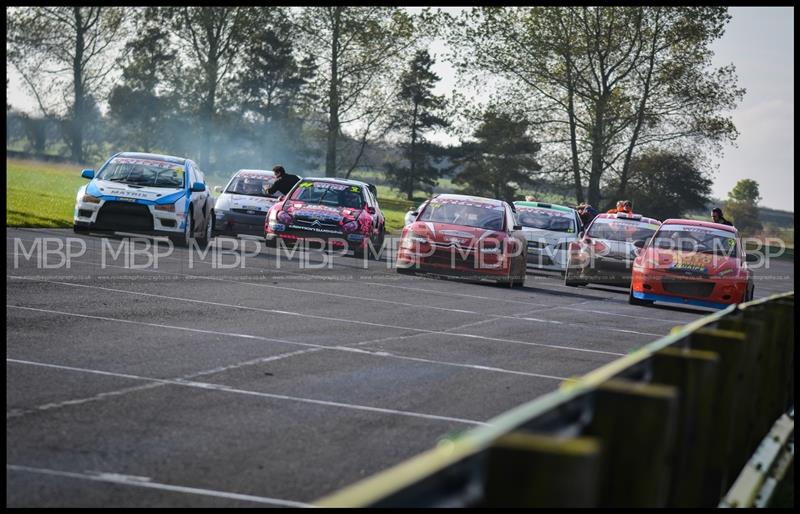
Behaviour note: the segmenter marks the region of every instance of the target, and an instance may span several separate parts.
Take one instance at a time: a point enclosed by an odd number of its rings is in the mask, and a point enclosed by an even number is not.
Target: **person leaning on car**
[[[712,222],[719,223],[724,225],[733,226],[731,222],[724,217],[721,208],[717,207],[711,210],[712,218]]]
[[[289,174],[287,174],[282,166],[278,165],[272,169],[276,177],[276,181],[267,190],[267,195],[272,195],[276,192],[280,192],[282,195],[286,195],[296,183],[300,180],[298,176]]]

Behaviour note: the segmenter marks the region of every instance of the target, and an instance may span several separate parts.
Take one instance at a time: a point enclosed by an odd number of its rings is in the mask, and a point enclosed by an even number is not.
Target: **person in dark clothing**
[[[723,225],[734,226],[731,222],[724,218],[721,208],[717,207],[712,209],[711,213],[713,222],[723,224]]]
[[[282,166],[278,165],[273,168],[276,177],[276,181],[267,190],[267,195],[272,195],[276,192],[280,192],[282,195],[286,195],[296,183],[300,180],[298,176],[289,174],[287,174]]]

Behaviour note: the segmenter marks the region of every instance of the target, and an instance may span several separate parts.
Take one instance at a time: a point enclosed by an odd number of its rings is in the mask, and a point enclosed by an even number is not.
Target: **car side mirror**
[[[194,182],[191,187],[189,191],[196,192],[202,192],[206,190],[206,187],[204,183],[200,182]]]
[[[514,225],[513,228],[514,231],[517,231],[522,230],[522,226],[520,225]]]
[[[645,240],[638,240],[633,243],[633,244],[636,248],[641,249],[645,246],[646,242]]]
[[[81,175],[82,177],[90,180],[94,178],[95,173],[93,169],[83,169]]]
[[[367,212],[370,214],[374,214],[376,213],[376,209],[374,207],[368,206],[367,208]]]
[[[759,260],[759,256],[755,254],[751,253],[746,253],[745,256],[745,261],[749,263],[752,262],[758,262]]]
[[[583,238],[584,236],[584,232],[582,229],[578,234],[578,238]]]

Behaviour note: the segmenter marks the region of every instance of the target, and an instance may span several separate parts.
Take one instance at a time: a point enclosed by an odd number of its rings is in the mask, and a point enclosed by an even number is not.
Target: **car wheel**
[[[213,237],[212,235],[213,231],[213,213],[207,218],[206,222],[203,237],[196,240],[200,248],[203,249],[207,248]]]
[[[631,290],[629,293],[628,303],[631,305],[642,306],[648,306],[653,304],[653,300],[644,300],[638,299],[634,297]]]
[[[75,233],[85,233],[89,232],[89,231],[88,227],[76,224],[73,224],[73,229]]]
[[[193,236],[192,231],[193,223],[191,211],[187,214],[186,223],[186,227],[183,233],[179,235],[170,235],[170,240],[177,246],[185,247],[189,247]]]

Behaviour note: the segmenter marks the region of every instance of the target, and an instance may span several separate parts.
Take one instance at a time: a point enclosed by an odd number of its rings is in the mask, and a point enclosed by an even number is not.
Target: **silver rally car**
[[[276,180],[274,173],[268,170],[240,169],[232,177],[216,201],[213,219],[213,236],[226,235],[237,236],[241,234],[256,236],[263,238],[265,220],[267,213],[280,196],[279,191],[269,196],[266,191]]]
[[[582,228],[580,217],[574,209],[565,206],[541,202],[523,201],[516,201],[514,205],[519,223],[527,240],[528,253],[527,261],[528,267],[565,272],[567,265],[569,244],[579,239],[579,233]]]

